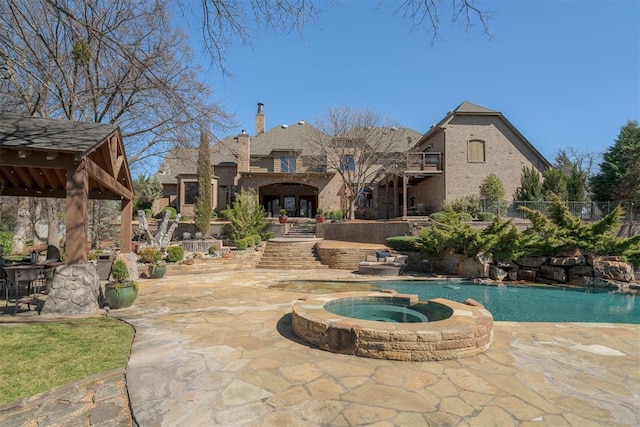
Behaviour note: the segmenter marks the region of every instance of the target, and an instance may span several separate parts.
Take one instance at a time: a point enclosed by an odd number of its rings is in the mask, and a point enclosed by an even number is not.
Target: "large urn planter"
[[[167,267],[166,263],[162,263],[164,264],[149,264],[148,267],[148,277],[158,279],[164,277],[165,273],[166,273]]]
[[[279,223],[282,224],[287,223],[288,218],[286,209],[281,209],[280,212],[279,219]]]
[[[134,281],[128,281],[128,282],[108,284],[105,287],[105,298],[110,308],[113,309],[126,308],[131,306],[137,297],[138,291],[138,284]]]
[[[127,308],[131,306],[137,297],[138,291],[138,283],[134,280],[130,279],[126,264],[122,260],[118,260],[113,263],[111,270],[111,275],[115,281],[110,282],[105,285],[105,298],[107,303],[111,309]]]

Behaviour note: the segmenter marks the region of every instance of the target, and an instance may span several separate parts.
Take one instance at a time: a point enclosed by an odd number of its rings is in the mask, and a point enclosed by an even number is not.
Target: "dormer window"
[[[340,166],[340,170],[343,171],[354,171],[355,169],[355,159],[353,155],[343,155],[341,161]]]
[[[281,163],[280,168],[281,173],[294,173],[296,170],[296,159],[295,157],[287,156],[282,156],[280,159]]]

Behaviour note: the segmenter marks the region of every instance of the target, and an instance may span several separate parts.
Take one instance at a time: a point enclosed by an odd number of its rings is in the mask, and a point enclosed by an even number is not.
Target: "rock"
[[[488,265],[484,264],[480,262],[475,258],[464,258],[458,265],[458,274],[462,277],[476,278],[477,277],[488,277]]]
[[[549,260],[549,265],[556,266],[563,266],[567,267],[572,266],[579,266],[586,265],[586,258],[583,256],[578,256],[574,257],[551,257]]]
[[[593,286],[593,278],[590,276],[575,276],[570,278],[568,284],[574,286],[584,287],[588,287]]]
[[[506,276],[507,278],[507,272],[504,270],[495,266],[491,265],[489,269],[489,276],[492,280],[499,281],[499,282],[503,281]]]
[[[484,308],[484,305],[471,298],[467,298],[467,299],[463,301],[463,304],[471,306]]]
[[[519,270],[516,266],[515,268],[509,269],[507,272],[507,274],[508,280],[513,281],[517,281],[518,279],[518,272]]]
[[[573,247],[565,247],[563,248],[559,248],[557,252],[557,256],[560,257],[579,257],[583,255],[583,253],[581,249]]]
[[[524,281],[531,282],[535,282],[537,278],[537,270],[529,269],[519,269],[517,273],[517,278]]]
[[[541,265],[539,271],[540,277],[557,282],[563,283],[567,283],[567,275],[566,271],[563,267],[559,267],[547,265]]]
[[[594,258],[593,263],[593,272],[595,277],[616,280],[614,281],[629,282],[634,282],[635,278],[633,265],[625,262],[608,260],[604,257]]]
[[[568,268],[568,276],[569,282],[575,278],[580,277],[589,277],[593,276],[593,271],[592,267],[585,265],[578,265]]]
[[[547,262],[547,257],[541,256],[539,257],[524,257],[519,259],[515,261],[519,266],[529,268],[537,268]]]
[[[594,262],[599,261],[621,261],[621,257],[617,256],[601,256],[590,254],[587,257],[587,264],[590,265],[594,265]]]

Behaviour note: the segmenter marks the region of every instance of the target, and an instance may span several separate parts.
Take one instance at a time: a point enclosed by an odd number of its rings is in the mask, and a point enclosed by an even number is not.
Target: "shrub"
[[[260,244],[261,240],[262,242],[262,237],[260,235],[256,234],[255,234],[253,235],[252,235],[254,243],[252,244],[256,245]]]
[[[217,255],[219,251],[218,250],[215,246],[210,246],[208,250],[208,254],[211,255]]]
[[[238,250],[246,250],[248,247],[248,243],[246,238],[241,238],[243,239],[238,239],[235,243]]]
[[[170,206],[168,206],[164,208],[163,209],[158,217],[163,218],[166,211],[169,211],[170,213],[170,219],[175,219],[177,215],[177,212],[175,208]]]
[[[152,263],[156,263],[162,259],[162,254],[157,248],[149,246],[151,247],[144,247],[140,253],[140,258],[141,262],[148,264]]]
[[[343,218],[343,214],[342,210],[337,210],[329,212],[328,217],[329,219],[334,220],[340,220]]]
[[[409,252],[418,250],[417,245],[419,237],[415,236],[394,236],[386,239],[386,245],[393,249],[397,251],[407,251]]]
[[[268,240],[276,237],[276,235],[274,232],[268,231],[268,232],[263,233],[261,241],[266,241]]]
[[[0,231],[0,254],[9,254],[13,253],[13,239],[14,233],[11,231]]]
[[[183,259],[184,257],[184,249],[180,246],[171,246],[167,248],[167,261],[170,262],[177,262]]]
[[[445,208],[451,208],[455,212],[460,213],[465,212],[471,214],[472,217],[475,217],[482,209],[482,205],[480,200],[478,196],[470,195],[455,199],[450,202],[446,204]]]
[[[489,212],[482,212],[478,213],[477,217],[479,221],[489,222],[493,221],[493,219],[497,216],[493,213]]]
[[[470,213],[466,212],[459,212],[458,215],[461,221],[465,221],[468,222],[473,220],[473,217]]]
[[[244,239],[246,242],[248,247],[254,246],[257,243],[255,243],[253,235],[248,235],[250,236],[246,236]]]
[[[287,212],[288,213],[286,209],[282,208],[284,209],[280,209],[279,213],[281,214],[279,215],[286,216],[287,216]]]
[[[121,283],[125,281],[129,278],[129,274],[128,269],[124,261],[120,260],[116,260],[113,264],[111,268],[111,273],[112,277],[117,281],[115,282]]]
[[[218,217],[218,212],[216,210],[212,210],[211,213],[211,218],[213,219],[217,219]]]
[[[319,207],[320,208],[317,208],[316,213],[317,215],[321,215],[325,212],[324,211],[323,209]]]
[[[446,216],[444,212],[435,212],[431,214],[430,213],[429,218],[432,220],[437,222],[441,222],[446,221]]]

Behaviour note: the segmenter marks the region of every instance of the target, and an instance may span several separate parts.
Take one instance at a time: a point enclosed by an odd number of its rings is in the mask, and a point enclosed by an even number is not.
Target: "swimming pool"
[[[635,296],[602,292],[586,292],[582,289],[566,288],[550,286],[520,286],[486,285],[464,282],[425,282],[394,281],[379,284],[385,288],[393,289],[403,293],[410,293],[419,295],[421,301],[436,298],[443,298],[461,302],[469,297],[481,303],[492,313],[494,320],[501,321],[551,322],[587,322],[610,323],[629,323],[640,324],[640,304]]]
[[[392,289],[400,293],[419,295],[419,300],[427,300],[435,298],[443,298],[459,302],[471,298],[483,304],[492,314],[495,321],[550,322],[583,322],[640,324],[640,301],[637,296],[602,292],[591,292],[587,290],[549,286],[537,286],[481,284],[458,281],[433,281],[395,280],[364,283],[334,282],[303,282],[291,283],[277,287],[288,290],[315,293],[342,292],[367,288],[371,290]]]

